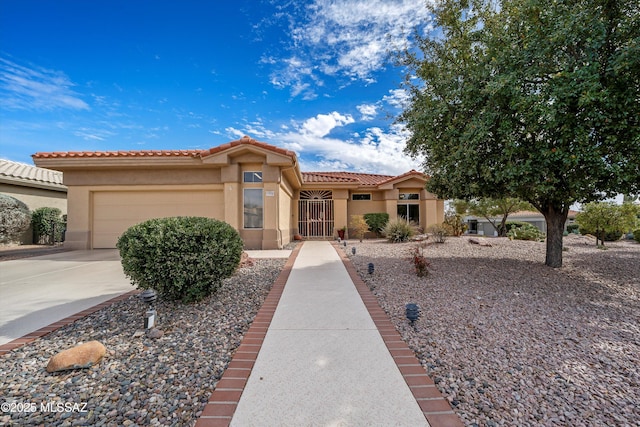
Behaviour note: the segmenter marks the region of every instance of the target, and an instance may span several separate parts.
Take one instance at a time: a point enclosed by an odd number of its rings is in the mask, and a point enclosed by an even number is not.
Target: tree
[[[500,237],[505,237],[507,232],[506,223],[509,215],[518,211],[535,209],[530,203],[517,198],[506,197],[504,198],[482,198],[472,200],[469,204],[468,211],[471,215],[484,217],[495,229]],[[499,225],[496,218],[500,218]]]
[[[424,171],[431,176],[426,189],[444,198],[517,197],[529,202],[544,215],[547,224],[546,265],[556,268],[562,266],[562,236],[570,206],[575,202],[597,201],[617,193],[636,194],[640,188],[640,13],[636,0],[504,0],[498,3],[488,0],[442,0],[433,10],[435,30],[432,36],[416,36],[418,49],[404,53],[403,64],[409,67],[405,85],[410,92],[410,102],[399,118],[411,133],[405,151],[413,156],[424,155]]]
[[[621,205],[616,205],[610,202],[592,202],[587,204],[583,207],[583,211],[576,215],[576,221],[581,229],[596,236],[596,244],[600,243],[605,246],[605,233],[617,233],[618,238],[622,233],[634,228],[636,221],[636,212],[632,205],[630,210],[629,206]]]
[[[0,194],[0,243],[9,243],[16,240],[29,228],[31,220],[31,213],[26,204],[15,198],[4,194]]]

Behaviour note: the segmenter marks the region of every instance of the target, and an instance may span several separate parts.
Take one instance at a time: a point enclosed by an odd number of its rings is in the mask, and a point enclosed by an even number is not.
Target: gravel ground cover
[[[134,296],[77,321],[0,358],[0,403],[13,403],[13,414],[3,411],[0,415],[0,425],[57,426],[106,426],[193,425],[203,409],[241,340],[285,263],[286,259],[256,259],[253,266],[241,268],[212,296],[199,303],[191,305],[162,302],[155,304],[158,315],[157,327],[165,333],[158,340],[134,334],[143,328],[143,318],[147,306]],[[98,340],[106,346],[107,354],[102,362],[90,369],[48,374],[45,369],[50,357],[62,350],[90,340]]]
[[[410,256],[417,243],[390,244],[383,241],[348,242],[358,248],[355,256],[346,248],[347,254],[420,361],[467,426],[637,426],[640,419],[640,245],[634,242],[608,243],[608,250],[597,249],[592,240],[582,236],[569,236],[565,239],[564,268],[552,269],[544,266],[545,244],[496,238],[486,239],[492,246],[487,247],[469,244],[468,237],[450,238],[443,244],[427,244],[423,252],[431,264],[430,274],[423,279],[416,276]],[[416,302],[421,308],[421,318],[411,327],[405,316],[405,303]],[[374,275],[367,273],[368,262],[374,262]]]

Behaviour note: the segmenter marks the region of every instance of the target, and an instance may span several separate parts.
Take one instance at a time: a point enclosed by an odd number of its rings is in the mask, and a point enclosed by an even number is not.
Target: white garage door
[[[173,216],[201,216],[222,219],[224,215],[224,207],[222,203],[222,192],[210,191],[106,191],[93,193],[93,248],[114,248],[119,237],[125,230],[131,226],[149,219]]]

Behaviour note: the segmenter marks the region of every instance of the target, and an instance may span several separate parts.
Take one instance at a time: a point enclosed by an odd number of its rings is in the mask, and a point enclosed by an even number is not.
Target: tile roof
[[[348,172],[302,172],[303,182],[308,183],[358,183],[362,185],[375,186],[395,177],[387,175],[372,174]]]
[[[41,168],[26,164],[2,159],[0,159],[0,178],[5,178],[15,182],[21,182],[28,185],[28,183],[52,186],[63,188],[63,176],[62,172]]]
[[[244,145],[249,145],[272,151],[276,153],[290,157],[295,160],[296,155],[293,151],[280,148],[276,146],[261,142],[255,140],[245,135],[239,140],[234,141],[217,146],[201,152],[200,155],[202,157],[208,156],[237,146]]]
[[[72,152],[39,152],[31,156],[35,159],[54,158],[75,158],[82,157],[86,158],[105,157],[173,157],[177,156],[196,157],[203,151],[201,150],[139,150],[135,151],[94,151]]]

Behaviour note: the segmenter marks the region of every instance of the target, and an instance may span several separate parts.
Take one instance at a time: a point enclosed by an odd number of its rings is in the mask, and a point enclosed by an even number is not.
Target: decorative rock
[[[161,338],[164,334],[164,332],[163,331],[156,328],[152,328],[147,331],[147,335],[148,337],[153,339],[157,339]]]
[[[468,240],[470,244],[473,244],[488,247],[492,247],[492,244],[483,239],[481,239],[469,238]]]
[[[49,373],[67,370],[88,368],[95,364],[99,363],[106,353],[106,349],[104,345],[97,341],[91,341],[63,351],[53,356],[49,361],[46,369]]]
[[[243,252],[241,256],[240,267],[240,268],[247,267],[251,267],[255,264],[254,260],[250,258],[248,254],[245,252]]]

